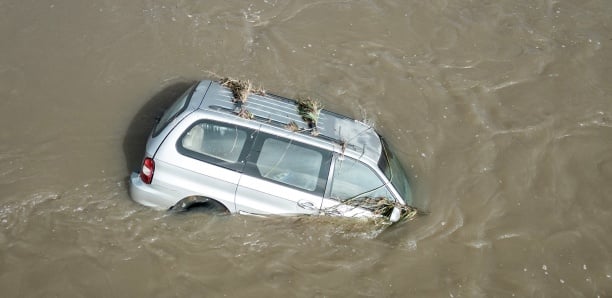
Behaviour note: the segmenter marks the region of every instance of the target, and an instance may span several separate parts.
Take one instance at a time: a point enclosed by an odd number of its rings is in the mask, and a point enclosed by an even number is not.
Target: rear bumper
[[[149,184],[145,184],[140,178],[138,172],[133,172],[130,176],[129,194],[132,200],[142,205],[162,210],[167,209],[172,205],[172,198],[170,198],[164,193],[157,190]]]

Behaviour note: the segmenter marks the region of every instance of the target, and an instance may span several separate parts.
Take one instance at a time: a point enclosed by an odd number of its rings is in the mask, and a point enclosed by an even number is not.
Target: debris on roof
[[[233,97],[233,102],[238,103],[245,103],[247,100],[250,93],[254,93],[260,95],[265,95],[265,90],[261,88],[254,88],[250,80],[241,80],[233,79],[226,77],[218,81],[223,86],[228,88],[232,91]]]
[[[297,103],[298,114],[301,116],[304,121],[308,123],[310,129],[312,129],[311,134],[315,136],[318,135],[317,124],[322,106],[318,100],[315,100],[309,97],[305,98],[298,98]]]
[[[308,98],[299,98],[297,102],[298,104],[298,112],[302,119],[308,123],[313,127],[316,127],[317,122],[319,117],[320,111],[322,107],[319,101],[306,97]]]
[[[219,84],[231,90],[233,98],[232,101],[236,106],[235,113],[240,117],[246,119],[254,119],[255,117],[252,113],[247,110],[242,104],[246,103],[247,100],[250,93],[254,93],[260,95],[265,95],[265,91],[261,88],[254,88],[250,80],[241,80],[233,79],[226,77],[219,80]]]
[[[289,123],[285,125],[285,128],[293,132],[301,131],[298,125],[295,121],[290,121]]]
[[[291,132],[308,133],[315,137],[332,140],[339,144],[343,151],[348,150],[357,151],[371,159],[375,160],[379,158],[382,148],[380,137],[370,125],[323,109],[322,104],[318,100],[305,96],[301,99],[293,99],[267,93],[261,88],[254,88],[250,80],[238,80],[227,77],[223,78],[218,76],[217,83],[220,88],[214,88],[215,92],[221,92],[216,96],[210,96],[205,105],[210,109],[228,112],[246,119],[263,122],[284,128]],[[245,96],[249,99],[235,99],[244,97]]]
[[[239,111],[237,113],[238,116],[245,119],[254,119],[254,115],[245,108],[243,107],[241,107]]]

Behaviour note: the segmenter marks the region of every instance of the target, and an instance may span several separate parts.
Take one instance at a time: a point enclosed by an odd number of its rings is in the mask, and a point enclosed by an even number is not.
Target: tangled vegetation
[[[316,127],[322,106],[318,100],[315,100],[309,97],[304,98],[299,98],[297,102],[298,106],[298,112],[301,117],[305,121],[309,124],[310,128],[316,128]]]
[[[218,80],[221,85],[229,89],[232,93],[232,100],[237,106],[236,113],[239,117],[247,119],[254,119],[254,115],[241,105],[247,102],[248,98],[251,93],[264,96],[266,93],[263,88],[254,88],[250,80],[241,80],[225,77]],[[317,124],[322,107],[319,101],[308,97],[304,98],[299,98],[297,101],[297,112],[308,125],[308,129],[303,130],[310,130],[312,135],[316,136],[318,135]],[[293,132],[302,131],[294,121],[292,121],[284,126],[285,128]]]
[[[300,131],[300,129],[298,125],[295,121],[290,121],[289,123],[285,125],[285,127],[286,129],[291,131],[294,132]]]
[[[250,80],[241,80],[233,79],[226,77],[219,80],[219,83],[223,86],[229,89],[232,93],[233,98],[232,100],[237,106],[237,110],[236,114],[240,117],[246,119],[254,119],[254,115],[241,105],[247,102],[248,96],[252,93],[260,95],[265,95],[265,91],[261,88],[254,88]]]
[[[220,84],[225,87],[232,91],[233,99],[234,103],[244,103],[247,101],[249,94],[253,93],[260,95],[265,95],[265,91],[261,88],[254,88],[250,80],[241,80],[233,79],[226,77],[219,80]]]
[[[253,119],[255,118],[253,114],[245,108],[243,107],[241,107],[239,111],[237,113],[238,116],[245,119]]]
[[[341,201],[342,204],[357,208],[357,207],[365,209],[370,211],[376,215],[380,216],[383,221],[388,222],[394,208],[397,208],[400,212],[400,217],[398,222],[409,221],[413,219],[418,215],[422,215],[426,214],[415,207],[401,204],[400,203],[385,197],[354,197]],[[343,205],[339,204],[323,210],[323,214],[333,215],[337,213],[337,208]]]

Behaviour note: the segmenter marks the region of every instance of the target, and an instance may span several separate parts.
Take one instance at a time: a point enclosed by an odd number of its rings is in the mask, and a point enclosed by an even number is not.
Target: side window
[[[290,140],[262,134],[256,145],[259,149],[252,157],[250,163],[250,171],[252,175],[310,192],[321,194],[323,193],[326,183],[325,179],[329,172],[329,167],[331,163],[331,153],[326,151]]]
[[[331,192],[331,198],[343,201],[344,200],[357,197],[384,197],[394,199],[382,180],[378,177],[374,171],[364,164],[356,160],[345,157],[341,159],[339,157],[335,163],[332,181]]]
[[[222,166],[229,167],[227,166],[238,162],[247,141],[250,131],[244,128],[229,124],[207,121],[201,121],[190,127],[181,137],[178,142],[177,147],[178,151],[185,155]]]

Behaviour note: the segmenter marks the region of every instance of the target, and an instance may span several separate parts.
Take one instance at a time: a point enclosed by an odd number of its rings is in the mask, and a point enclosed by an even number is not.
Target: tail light
[[[151,184],[152,181],[155,168],[155,164],[152,158],[146,158],[144,159],[141,171],[140,172],[140,177],[142,181],[146,184]]]

